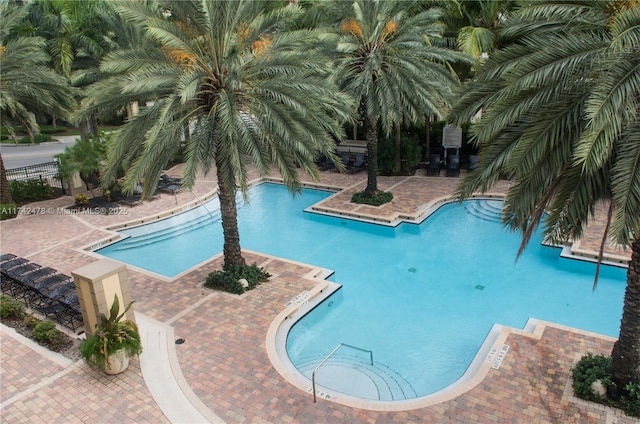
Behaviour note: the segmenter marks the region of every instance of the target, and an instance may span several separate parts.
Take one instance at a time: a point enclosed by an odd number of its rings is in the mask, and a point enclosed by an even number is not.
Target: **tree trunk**
[[[363,113],[363,124],[366,132],[367,156],[368,154],[367,161],[368,178],[367,185],[365,189],[365,194],[371,196],[378,191],[377,183],[378,167],[378,133],[377,122],[371,122],[367,114]]]
[[[11,194],[5,167],[3,161],[1,153],[0,155],[0,170],[1,174],[0,177],[0,185],[1,183],[0,192],[0,203],[4,205],[8,204],[13,203],[13,200]]]
[[[400,124],[396,124],[395,129],[395,150],[394,171],[397,173],[401,171],[401,161],[402,157],[401,152],[401,128]]]
[[[97,120],[96,116],[92,114],[91,116],[85,118],[80,122],[79,127],[82,139],[86,139],[90,137],[98,137],[98,129]]]
[[[228,270],[233,267],[244,266],[245,262],[241,252],[239,232],[237,216],[236,195],[236,188],[227,184],[223,180],[220,164],[216,163],[216,171],[218,180],[220,209],[221,213],[224,243],[223,251],[224,257],[224,270]]]
[[[422,162],[426,163],[430,156],[430,118],[428,114],[424,114],[425,124],[425,144],[424,153],[423,157]]]
[[[627,274],[627,285],[624,300],[624,304],[619,337],[613,347],[610,371],[613,381],[617,384],[618,391],[631,381],[640,382],[640,236],[636,236],[632,244],[631,259]]]

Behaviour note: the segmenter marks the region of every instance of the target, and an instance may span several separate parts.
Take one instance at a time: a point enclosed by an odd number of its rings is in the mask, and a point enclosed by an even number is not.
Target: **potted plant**
[[[108,374],[117,374],[124,371],[128,366],[130,357],[139,355],[142,351],[142,347],[139,332],[136,323],[127,319],[121,320],[131,307],[133,302],[128,305],[122,314],[118,315],[119,307],[119,301],[116,295],[108,316],[101,314],[100,321],[96,326],[94,334],[81,344],[80,350],[83,357],[88,363],[99,366]]]

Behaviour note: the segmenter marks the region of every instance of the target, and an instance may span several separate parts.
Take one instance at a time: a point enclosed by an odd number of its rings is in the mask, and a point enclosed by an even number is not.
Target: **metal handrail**
[[[316,395],[316,391],[315,376],[318,369],[337,351],[343,346],[347,347],[364,352],[368,352],[370,355],[370,364],[373,365],[373,354],[371,350],[368,350],[344,343],[340,343],[315,367],[312,376],[312,380],[313,402],[315,403],[317,402]]]

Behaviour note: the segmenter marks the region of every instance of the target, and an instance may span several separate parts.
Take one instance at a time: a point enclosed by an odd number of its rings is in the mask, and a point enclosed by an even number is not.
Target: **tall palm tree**
[[[7,0],[0,0],[0,12],[2,16],[0,32],[0,109],[3,123],[12,131],[11,122],[17,122],[22,125],[33,142],[33,131],[38,128],[34,114],[55,114],[59,116],[65,116],[74,106],[73,92],[65,78],[57,74],[47,66],[49,58],[44,51],[45,40],[41,38],[23,36],[11,37],[12,32],[25,16],[27,11],[25,7],[12,3]]]
[[[155,46],[114,52],[108,55],[100,68],[113,76],[94,85],[83,113],[118,110],[135,101],[146,105],[115,134],[108,153],[108,163],[102,178],[113,179],[122,167],[127,169],[125,183],[130,191],[141,181],[145,181],[145,195],[152,195],[162,170],[181,143],[185,143],[185,185],[193,185],[198,169],[208,172],[215,166],[218,184],[224,240],[224,269],[243,265],[237,220],[236,193],[248,189],[248,160],[252,161],[261,175],[267,175],[273,167],[282,174],[284,182],[292,189],[300,188],[299,168],[316,179],[319,175],[313,159],[320,153],[339,162],[333,153],[334,137],[343,138],[341,122],[349,118],[351,107],[348,96],[339,94],[330,78],[331,64],[316,50],[317,35],[310,30],[288,31],[303,14],[296,4],[273,9],[273,2],[248,0],[218,2],[203,0],[188,1],[122,2],[118,7],[124,17],[146,28],[146,35],[155,42]],[[185,139],[183,129],[190,126],[190,137]]]
[[[29,12],[21,28],[21,33],[43,37],[46,41],[46,52],[51,58],[51,64],[55,71],[72,81],[73,86],[81,87],[93,81],[87,76],[95,76],[101,58],[110,50],[117,47],[114,30],[118,25],[118,17],[113,10],[111,2],[103,0],[87,0],[83,1],[69,0],[36,0],[29,4]],[[79,123],[82,138],[89,136],[97,137],[98,133],[97,122],[94,116],[89,116]],[[76,78],[74,74],[79,71],[83,74],[81,78]]]
[[[344,13],[339,24],[334,27],[337,38],[335,46],[337,59],[337,70],[342,89],[356,100],[366,135],[368,155],[368,180],[364,195],[374,196],[378,189],[377,182],[378,166],[377,161],[379,126],[388,136],[395,124],[422,122],[425,112],[443,117],[448,113],[453,90],[457,85],[457,78],[448,65],[450,62],[467,60],[465,56],[450,50],[435,46],[430,40],[441,36],[444,27],[437,21],[441,15],[438,9],[418,10],[417,2],[396,0],[354,0],[346,10],[343,1],[337,0],[335,8]]]
[[[579,238],[598,204],[608,204],[608,218],[605,236],[632,250],[619,337],[613,348],[611,370],[612,378],[619,388],[631,381],[640,381],[640,120],[640,9],[631,3],[606,0],[562,2],[546,1],[523,4],[512,19],[507,20],[501,34],[508,46],[493,55],[479,71],[477,79],[464,87],[464,94],[451,115],[459,122],[469,122],[481,110],[481,120],[471,127],[481,152],[479,168],[462,180],[459,190],[460,198],[467,197],[477,190],[486,191],[501,177],[514,180],[506,195],[503,219],[509,227],[523,231],[522,251],[536,228],[543,222],[543,232],[547,240],[558,244]]]
[[[0,27],[0,114],[2,125],[6,126],[15,138],[11,123],[15,121],[22,125],[32,141],[34,140],[33,131],[38,128],[34,113],[46,113],[64,116],[74,107],[75,103],[68,81],[46,66],[49,59],[43,51],[44,40],[40,38],[19,36],[12,37],[14,30],[21,22],[27,12],[26,8],[4,0],[0,0],[0,13],[2,17]],[[0,166],[1,204],[12,203],[11,195],[3,161],[0,154]]]

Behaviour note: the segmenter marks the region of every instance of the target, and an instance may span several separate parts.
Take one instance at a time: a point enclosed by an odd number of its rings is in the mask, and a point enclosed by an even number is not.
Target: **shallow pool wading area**
[[[302,292],[283,307],[283,311],[274,321],[267,337],[267,351],[279,372],[302,390],[314,391],[324,399],[377,409],[393,403],[394,408],[419,407],[433,399],[445,399],[488,367],[499,366],[510,346],[500,344],[508,327],[530,332],[543,321],[615,337],[622,309],[626,269],[604,265],[596,291],[591,291],[595,264],[561,257],[559,248],[545,246],[537,234],[517,263],[515,257],[520,241],[519,235],[508,232],[500,222],[502,202],[491,198],[444,204],[420,224],[402,223],[393,227],[314,213],[308,208],[333,194],[325,190],[304,189],[302,196],[292,196],[281,184],[263,183],[249,189],[249,203],[237,202],[242,248],[307,264],[326,270],[327,277],[310,292]],[[197,207],[162,220],[119,230],[124,238],[95,252],[171,279],[221,252],[223,241],[217,197]]]

